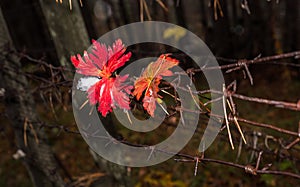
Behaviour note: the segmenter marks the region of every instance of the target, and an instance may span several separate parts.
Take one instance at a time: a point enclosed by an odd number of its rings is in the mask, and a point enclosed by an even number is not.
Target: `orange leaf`
[[[156,61],[149,64],[140,77],[136,80],[134,84],[135,90],[133,91],[133,95],[139,100],[144,92],[145,95],[143,101],[143,105],[149,114],[153,117],[156,106],[157,98],[161,97],[158,95],[159,89],[158,85],[159,85],[163,76],[169,76],[173,75],[172,71],[168,70],[171,68],[177,65],[178,65],[179,61],[170,57],[169,58],[169,54],[162,54]]]

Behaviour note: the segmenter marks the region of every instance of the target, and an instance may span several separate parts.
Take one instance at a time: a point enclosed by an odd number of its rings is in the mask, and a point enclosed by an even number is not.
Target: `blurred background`
[[[182,0],[65,0],[0,0],[0,66],[1,70],[0,97],[1,124],[0,129],[0,186],[144,186],[293,186],[299,186],[300,151],[299,140],[296,136],[300,125],[299,104],[300,94],[300,2],[292,0],[262,0],[258,1],[236,0],[206,0],[200,1]],[[194,176],[195,162],[176,162],[172,159],[155,166],[143,168],[134,168],[122,167],[106,161],[97,156],[88,146],[78,132],[72,112],[71,89],[73,72],[70,56],[78,53],[82,54],[90,45],[91,41],[120,26],[130,23],[149,20],[169,22],[183,27],[194,33],[203,40],[222,65],[237,63],[239,59],[255,59],[262,57],[287,54],[267,62],[249,65],[246,70],[239,69],[229,72],[223,71],[227,86],[233,81],[237,82],[237,93],[248,96],[298,104],[296,108],[292,109],[238,99],[234,99],[240,117],[259,123],[270,124],[293,133],[286,133],[270,128],[255,127],[246,123],[240,123],[248,143],[243,145],[238,130],[232,125],[232,133],[235,150],[231,149],[226,130],[222,131],[209,149],[205,152],[205,156],[246,166],[251,165],[255,167],[259,152],[264,151],[260,167],[269,166],[271,170],[291,172],[299,177],[266,174],[260,175],[252,175],[239,168],[231,167],[227,165],[205,162],[201,163],[197,166],[198,174]],[[116,134],[124,137],[129,141],[144,144],[153,144],[171,134],[175,128],[166,123],[159,132],[143,135],[120,128]],[[168,47],[152,45],[132,46],[134,60],[150,55],[157,56],[168,51]],[[197,149],[201,136],[199,132],[181,152],[198,157]],[[118,127],[118,123],[112,115],[106,120]],[[206,84],[200,73],[195,82]],[[250,85],[249,71],[254,84]],[[186,58],[182,57],[181,61],[185,62]]]

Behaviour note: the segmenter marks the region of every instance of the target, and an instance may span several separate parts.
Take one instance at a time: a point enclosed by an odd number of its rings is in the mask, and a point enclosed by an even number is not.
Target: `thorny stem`
[[[46,62],[42,60],[33,59],[29,56],[23,54],[19,55],[33,62],[34,62],[38,65],[51,71],[51,81],[47,80],[48,79],[38,77],[33,74],[25,73],[25,75],[40,82],[44,83],[43,89],[57,89],[60,87],[66,86],[70,87],[69,80],[61,79],[60,78],[58,82],[54,77],[67,71],[73,72],[73,70],[67,69],[63,67],[54,67],[50,65]],[[289,58],[295,58],[300,56],[300,51],[293,52],[277,55],[266,57],[258,58],[251,60],[242,60],[219,58],[218,59],[225,61],[231,62],[232,64],[225,65],[214,67],[205,67],[201,69],[192,69],[192,72],[196,72],[212,70],[217,69],[226,69],[238,67],[247,65],[251,64],[272,62],[278,60]],[[233,119],[229,116],[227,120],[229,123],[229,120],[234,120],[245,123],[251,125],[274,130],[281,133],[290,135],[296,137],[292,142],[283,148],[289,150],[300,141],[300,128],[298,132],[283,129],[272,124],[267,124],[249,120],[239,117]],[[298,104],[289,102],[272,100],[246,96],[230,92],[226,94],[245,101],[246,101],[272,105],[278,107],[285,109],[300,111]],[[288,176],[300,179],[300,175],[293,173],[283,171],[260,169],[258,169],[259,163],[262,156],[259,154],[255,170],[256,174],[268,174]],[[210,158],[198,158],[197,163],[200,162],[215,163],[245,170],[248,165],[244,165],[226,161]],[[81,134],[77,131],[74,131],[67,127],[63,125],[51,125],[43,123],[40,128],[57,128],[64,132],[76,134]],[[176,153],[175,156],[182,159],[176,159],[176,161],[183,162],[195,162],[195,156],[187,154],[181,153]],[[212,90],[205,90],[203,91],[198,91],[192,94],[199,94],[212,93],[219,94],[223,95],[224,93]],[[122,143],[134,146],[141,147],[148,147],[145,145],[133,144],[124,140],[119,141],[115,141],[114,143]],[[165,150],[153,149],[153,152],[158,151],[162,152],[166,154],[174,154],[173,152],[169,152]],[[206,114],[218,118],[223,118],[206,110]],[[26,134],[27,130],[26,131],[27,127],[23,127],[25,130],[25,136],[34,136],[34,133],[30,133]],[[189,89],[178,86],[177,88],[185,90],[190,93]],[[181,108],[175,111],[178,112],[182,112],[185,108]],[[28,126],[26,125],[35,122],[24,122],[24,126]],[[17,69],[15,70],[21,73],[23,72]],[[226,107],[226,101],[225,103],[223,99],[223,103]],[[198,111],[189,111],[192,112],[200,112]],[[111,137],[107,140],[111,141]],[[5,71],[5,68],[2,69]],[[46,91],[49,93],[49,90]]]

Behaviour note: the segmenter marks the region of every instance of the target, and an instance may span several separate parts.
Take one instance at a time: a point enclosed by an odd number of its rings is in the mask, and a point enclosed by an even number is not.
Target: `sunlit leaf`
[[[157,60],[157,61],[150,63],[139,78],[135,81],[133,95],[139,100],[143,94],[144,92],[143,105],[143,106],[152,117],[154,116],[154,112],[156,108],[156,102],[161,102],[160,98],[162,97],[158,94],[159,90],[159,85],[161,81],[163,76],[170,76],[174,74],[169,69],[177,65],[180,62],[176,59],[172,58],[167,54],[162,54]]]
[[[91,54],[85,51],[83,58],[79,55],[75,56],[71,56],[71,60],[76,69],[77,73],[87,76],[80,79],[77,85],[77,89],[79,89],[82,91],[87,91],[90,104],[94,105],[98,104],[98,111],[105,117],[110,111],[117,106],[122,109],[130,109],[129,104],[129,100],[128,95],[133,87],[125,84],[125,82],[128,76],[113,76],[116,70],[124,65],[131,57],[131,53],[124,54],[126,50],[120,39],[116,40],[112,47],[105,47],[107,46],[96,41],[93,41],[92,49]]]

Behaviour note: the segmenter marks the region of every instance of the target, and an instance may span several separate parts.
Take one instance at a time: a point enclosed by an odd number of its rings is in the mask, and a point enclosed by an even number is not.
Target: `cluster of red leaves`
[[[170,76],[174,74],[169,69],[179,64],[179,61],[170,57],[166,54],[160,56],[156,61],[149,64],[138,79],[134,82],[134,91],[131,93],[133,87],[124,83],[128,77],[128,75],[122,76],[117,75],[113,76],[116,70],[124,65],[131,57],[131,53],[124,54],[126,50],[120,39],[113,44],[112,48],[99,43],[97,41],[93,41],[92,50],[91,54],[85,51],[82,58],[79,54],[76,56],[71,56],[71,60],[76,69],[76,72],[83,75],[93,77],[97,77],[99,80],[88,88],[87,92],[89,101],[91,105],[96,105],[98,102],[98,110],[104,117],[117,106],[122,109],[129,110],[129,94],[133,94],[139,101],[144,92],[143,105],[144,109],[152,116],[154,116],[154,112],[156,108],[156,102],[161,103],[161,96],[158,94],[159,90],[159,85],[163,76]]]
[[[113,74],[116,70],[124,65],[131,57],[131,53],[124,54],[126,50],[120,39],[116,40],[112,47],[107,47],[103,44],[101,44],[97,41],[93,41],[92,48],[92,52],[88,54],[86,50],[82,58],[79,54],[76,56],[71,56],[71,60],[76,69],[77,73],[88,76],[98,77],[99,81],[94,84],[87,90],[88,94],[88,98],[91,105],[99,104],[98,106],[98,110],[104,117],[116,107],[116,104],[119,108],[126,109],[130,109],[129,104],[129,98],[127,94],[129,94],[132,87],[124,83],[128,76],[113,76]]]

